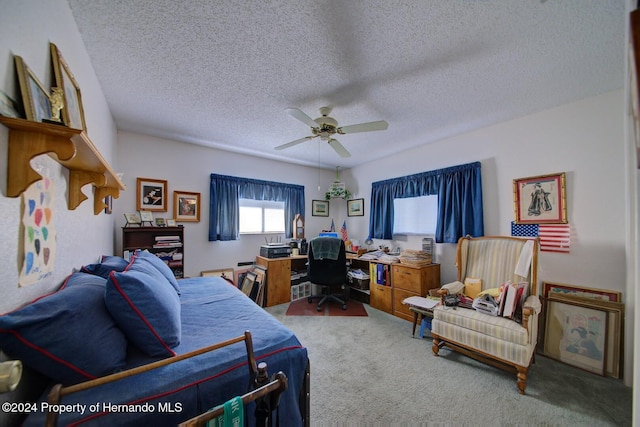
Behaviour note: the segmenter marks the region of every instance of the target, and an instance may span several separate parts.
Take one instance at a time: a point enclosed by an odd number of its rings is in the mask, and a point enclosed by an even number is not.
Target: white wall
[[[481,160],[482,170],[485,235],[510,235],[510,222],[514,219],[512,179],[566,171],[568,218],[572,230],[571,252],[566,254],[542,252],[540,258],[540,280],[621,291],[629,313],[633,313],[635,292],[633,286],[627,287],[626,242],[627,237],[625,202],[626,196],[624,118],[624,91],[616,91],[486,128],[398,154],[387,159],[383,165],[374,162],[350,170],[360,188],[370,187],[371,182]],[[453,244],[439,244],[437,249],[442,267],[443,282],[454,280],[456,276]],[[628,316],[626,322],[625,378],[629,385],[632,371],[633,316]],[[368,221],[360,221],[351,226],[352,232],[363,236],[367,234]],[[419,248],[420,238],[415,237],[406,242],[384,242],[392,245]],[[369,206],[370,195],[366,195],[365,206]]]
[[[123,180],[128,189],[114,204],[114,214],[116,218],[116,251],[122,251],[121,227],[125,224],[124,213],[136,211],[136,181],[138,177],[164,180],[168,182],[169,203],[167,212],[154,212],[154,217],[173,218],[173,192],[177,190],[201,193],[201,219],[199,223],[183,222],[185,237],[185,275],[198,277],[203,270],[237,267],[237,262],[254,261],[261,244],[265,243],[264,237],[257,235],[242,235],[238,241],[208,242],[209,186],[211,173],[268,180],[305,186],[306,213],[305,218],[306,236],[316,236],[320,230],[328,228],[334,216],[337,229],[346,216],[346,203],[341,200],[330,201],[330,218],[311,216],[311,204],[313,199],[323,199],[328,186],[335,179],[335,171],[314,168],[252,157],[129,132],[118,132],[118,171],[125,173]],[[268,236],[283,241],[284,234]],[[319,181],[322,191],[317,191]]]
[[[86,120],[90,138],[107,161],[112,161],[115,144],[116,131],[111,115],[67,3],[63,0],[42,1],[24,0],[3,0],[0,17],[0,89],[17,100],[19,92],[13,56],[19,54],[46,87],[51,87],[53,83],[49,42],[56,43],[81,87]],[[6,198],[7,158],[5,154],[0,156],[0,185],[2,193],[0,197],[0,258],[2,262],[2,273],[0,277],[0,313],[5,312],[58,286],[73,269],[94,261],[100,254],[113,252],[113,216],[104,215],[94,216],[92,190],[89,185],[83,189],[90,198],[73,211],[67,210],[67,172],[45,154],[31,161],[32,165],[45,171],[54,181],[56,198],[54,220],[57,233],[55,268],[53,276],[45,281],[22,288],[18,288],[18,276],[21,266],[19,246],[21,211],[21,198]],[[9,129],[0,125],[0,153],[7,153]]]

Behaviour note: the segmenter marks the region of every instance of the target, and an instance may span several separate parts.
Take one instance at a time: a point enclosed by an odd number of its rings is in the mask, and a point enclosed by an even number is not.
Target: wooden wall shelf
[[[84,131],[59,125],[42,123],[21,119],[0,116],[0,122],[9,128],[7,193],[7,197],[18,197],[33,183],[43,178],[30,166],[30,160],[39,155],[47,154],[69,170],[68,209],[73,210],[88,197],[80,190],[83,186],[90,183],[95,187],[94,198],[94,214],[99,214],[105,207],[104,198],[109,195],[117,199],[121,190],[126,190],[125,186],[102,156]]]

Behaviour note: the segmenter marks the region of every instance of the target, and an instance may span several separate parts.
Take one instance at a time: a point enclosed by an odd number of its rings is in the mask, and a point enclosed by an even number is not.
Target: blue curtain
[[[481,162],[466,164],[372,183],[369,234],[369,238],[392,239],[394,218],[393,201],[397,198],[417,197],[438,194],[438,216],[436,226],[436,242],[456,243],[459,238],[468,234],[475,237],[484,235],[481,178]]]
[[[209,241],[219,241],[237,240],[239,235],[239,198],[258,200],[279,201],[284,202],[285,218],[285,237],[293,237],[293,220],[296,214],[301,214],[304,218],[305,212],[304,186],[229,176],[211,174],[210,189]]]

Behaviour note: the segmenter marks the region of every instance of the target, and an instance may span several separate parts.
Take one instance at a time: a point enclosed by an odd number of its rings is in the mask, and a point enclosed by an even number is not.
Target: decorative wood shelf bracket
[[[82,202],[88,198],[81,190],[84,185],[88,184],[92,184],[95,186],[102,186],[106,184],[106,179],[104,175],[96,172],[91,172],[80,170],[69,170],[69,183],[68,206],[69,211],[77,208]]]
[[[97,215],[104,209],[108,206],[105,204],[104,200],[106,196],[110,196],[115,199],[119,197],[120,191],[118,188],[105,186],[106,187],[96,187],[94,194],[94,214]]]
[[[114,198],[119,197],[120,189],[125,191],[126,187],[97,150],[84,131],[64,126],[34,122],[23,119],[0,117],[0,122],[9,128],[7,193],[7,197],[18,197],[33,183],[43,178],[30,167],[30,160],[41,154],[48,154],[63,166],[69,170],[68,206],[71,211],[88,198],[81,190],[84,185],[91,184],[95,187],[94,214],[99,214],[104,207],[104,197],[109,194]]]
[[[11,129],[8,147],[8,164],[7,197],[18,197],[32,184],[37,181],[42,179],[42,176],[31,167],[30,160],[40,155],[54,153],[57,157],[59,161],[69,160],[74,156],[76,152],[74,144],[70,140],[59,137],[52,137],[41,134]]]

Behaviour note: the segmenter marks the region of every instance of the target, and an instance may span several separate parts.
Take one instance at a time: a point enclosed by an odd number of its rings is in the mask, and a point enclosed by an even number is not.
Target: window
[[[393,200],[394,206],[394,213],[393,234],[435,234],[438,209],[438,195],[429,195],[425,196],[404,198],[397,198]]]
[[[239,231],[241,234],[256,233],[285,233],[285,219],[284,202],[259,200],[245,199],[239,198]]]

